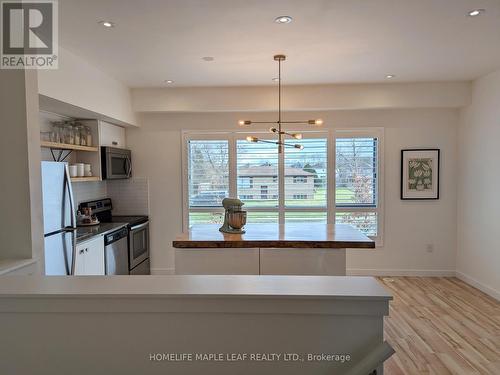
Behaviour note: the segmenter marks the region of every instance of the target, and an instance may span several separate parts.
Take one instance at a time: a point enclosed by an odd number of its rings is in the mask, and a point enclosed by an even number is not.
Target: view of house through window
[[[278,155],[276,145],[267,143],[250,143],[245,140],[236,140],[236,147],[237,175],[237,194],[239,198],[245,201],[246,208],[255,207],[278,207]]]
[[[328,138],[319,138],[303,139],[299,142],[304,146],[303,150],[292,148],[285,149],[284,166],[285,164],[285,208],[300,207],[320,208],[320,211],[311,212],[311,218],[316,218],[320,221],[323,221],[323,216],[317,213],[326,212],[327,206],[327,161],[328,157],[327,150]]]
[[[300,142],[305,149],[285,148],[284,155],[278,155],[276,144],[247,142],[243,135],[228,133],[213,139],[214,136],[189,134],[187,141],[187,199],[188,225],[207,223],[223,223],[222,198],[229,196],[236,196],[243,201],[248,212],[248,223],[291,223],[310,222],[325,223],[329,222],[348,223],[357,227],[372,237],[379,235],[379,186],[378,182],[379,166],[379,138],[362,134],[351,135],[341,134],[332,138],[334,143],[329,149],[329,136],[326,132],[304,137]],[[329,195],[328,182],[330,176],[334,191]]]

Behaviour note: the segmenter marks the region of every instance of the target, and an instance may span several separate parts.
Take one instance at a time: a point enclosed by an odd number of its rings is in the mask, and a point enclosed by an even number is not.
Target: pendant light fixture
[[[324,122],[320,119],[316,119],[304,121],[282,121],[282,96],[281,73],[281,62],[286,60],[286,55],[275,55],[274,60],[278,62],[278,117],[277,121],[261,121],[241,120],[237,121],[240,126],[247,126],[253,124],[277,124],[269,129],[271,133],[277,134],[278,137],[277,141],[263,140],[253,136],[249,136],[245,139],[250,142],[272,143],[278,145],[278,153],[282,153],[284,147],[291,147],[303,150],[303,145],[285,142],[285,137],[288,136],[298,140],[302,139],[302,134],[298,133],[289,133],[283,130],[283,124],[298,124],[321,125]]]

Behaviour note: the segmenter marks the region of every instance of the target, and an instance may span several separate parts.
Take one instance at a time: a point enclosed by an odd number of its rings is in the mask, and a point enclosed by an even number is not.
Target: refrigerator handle
[[[71,226],[72,228],[76,228],[76,215],[75,208],[74,199],[71,182],[71,178],[69,172],[68,166],[66,163],[65,168],[65,182],[68,189],[69,200],[71,213]]]
[[[69,275],[74,275],[75,273],[76,254],[76,233],[75,231],[71,231],[72,241],[72,256],[70,268],[69,273]]]

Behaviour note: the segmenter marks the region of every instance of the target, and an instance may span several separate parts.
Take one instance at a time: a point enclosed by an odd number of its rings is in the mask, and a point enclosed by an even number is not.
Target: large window
[[[279,189],[278,184],[278,156],[276,144],[262,143],[250,143],[244,139],[236,139],[236,146],[237,182],[237,196],[241,199],[245,201],[245,209],[251,208],[278,207],[278,202]],[[244,198],[251,196],[253,199]]]
[[[286,148],[284,153],[279,155],[275,144],[246,142],[246,134],[235,133],[203,134],[185,133],[185,156],[184,169],[186,173],[185,226],[204,223],[221,223],[223,219],[222,199],[227,196],[236,196],[244,201],[249,223],[295,223],[306,222],[329,223],[350,223],[381,243],[382,226],[381,169],[382,131],[378,129],[370,130],[318,132],[304,132],[304,139],[300,140],[305,149]]]
[[[289,148],[285,150],[284,158],[285,174],[285,209],[298,208],[302,211],[306,208],[315,208],[317,212],[326,212],[327,206],[327,179],[328,141],[327,134],[320,138],[316,138],[304,139],[300,141],[304,149]],[[287,215],[285,215],[285,221],[287,221]],[[317,215],[318,219],[323,216]]]
[[[189,219],[190,225],[204,223],[218,223],[222,221],[222,216],[220,210],[222,199],[229,195],[229,144],[228,140],[189,140],[187,145],[188,151],[188,182],[187,180],[189,208],[190,206]]]
[[[337,132],[335,139],[335,223],[347,223],[355,226],[366,234],[372,237],[379,237],[379,226],[380,206],[379,193],[380,189],[379,178],[379,151],[380,135],[374,135],[368,136],[362,133],[358,134]]]

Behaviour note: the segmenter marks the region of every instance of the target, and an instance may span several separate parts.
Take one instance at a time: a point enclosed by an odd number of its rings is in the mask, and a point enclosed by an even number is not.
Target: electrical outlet
[[[432,244],[426,244],[426,249],[427,253],[433,253],[434,251],[434,245]]]

